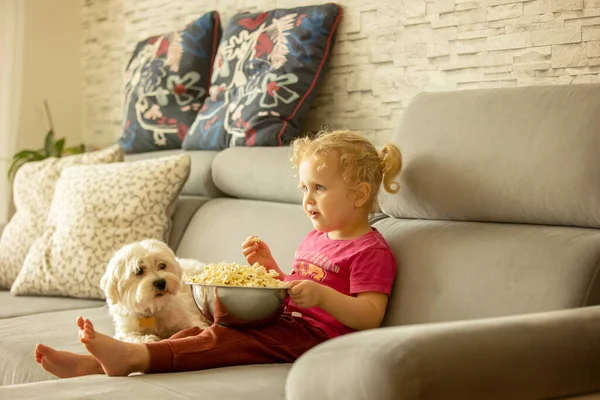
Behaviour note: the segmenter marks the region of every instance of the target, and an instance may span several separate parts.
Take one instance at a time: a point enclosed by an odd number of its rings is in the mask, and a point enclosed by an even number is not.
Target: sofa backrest
[[[398,273],[384,325],[398,325],[500,316],[600,304],[600,97],[600,85],[569,85],[434,93],[424,93],[416,97],[403,115],[395,141],[402,149],[406,166],[401,176],[401,190],[396,196],[381,194],[380,205],[388,217],[373,222],[393,247],[398,263]],[[178,216],[187,226],[177,250],[178,256],[197,258],[207,262],[231,261],[242,262],[241,243],[247,236],[256,235],[268,243],[283,270],[289,273],[295,250],[304,236],[312,227],[302,210],[295,172],[289,164],[289,148],[230,148],[215,155],[210,166],[198,168],[209,172],[218,195],[198,208],[192,218]],[[207,192],[195,191],[196,200],[205,198]],[[207,155],[201,160],[194,158],[192,163],[208,162]]]
[[[382,211],[391,217],[375,223],[395,250],[398,262],[398,276],[384,325],[395,325],[490,317],[600,304],[600,155],[600,84],[478,90],[419,94],[403,114],[395,141],[402,149],[405,163],[398,195],[382,195],[380,201]]]

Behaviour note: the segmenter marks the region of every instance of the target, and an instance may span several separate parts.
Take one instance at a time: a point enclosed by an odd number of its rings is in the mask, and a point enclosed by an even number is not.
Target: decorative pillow
[[[210,12],[188,25],[185,29],[160,36],[154,36],[138,43],[126,71],[123,137],[119,141],[127,154],[181,148],[181,143],[198,112],[206,95],[217,46],[221,36],[221,30],[218,12]]]
[[[209,94],[183,143],[183,148],[188,150],[203,149],[219,150],[232,146],[279,146],[287,144],[301,133],[301,126],[321,80],[334,41],[333,37],[342,13],[341,7],[335,4],[273,10],[265,13],[243,13],[235,15],[228,23],[219,46],[212,74]]]
[[[11,295],[46,295],[104,299],[104,294],[98,285],[108,262],[116,250],[130,242],[151,238],[166,241],[175,202],[190,172],[190,158],[186,153],[174,156],[114,164],[72,167],[64,171],[58,182],[43,235],[34,242],[29,251],[22,268],[11,289]]]
[[[123,153],[120,147],[116,145],[102,150],[59,158],[50,158],[40,161],[27,163],[20,167],[16,173],[13,185],[13,195],[16,212],[3,230],[0,239],[0,288],[7,289],[12,285],[22,266],[28,251],[33,241],[44,233],[44,226],[51,204],[57,182],[63,169],[76,165],[119,162],[123,160]]]

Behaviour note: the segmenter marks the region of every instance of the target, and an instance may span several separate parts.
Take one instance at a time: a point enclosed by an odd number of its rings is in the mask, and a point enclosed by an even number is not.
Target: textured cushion
[[[168,241],[174,204],[189,173],[190,159],[186,154],[181,155],[126,163],[73,167],[65,170],[59,180],[43,235],[34,242],[28,253],[23,266],[11,289],[11,295],[36,294],[104,299],[104,294],[98,286],[107,264],[114,252],[127,243],[147,238],[153,238]]]
[[[120,142],[126,153],[133,153],[180,148],[182,141],[202,104],[208,90],[210,74],[221,32],[218,12],[209,12],[191,23],[185,29],[158,36],[153,36],[142,41],[138,44],[127,67],[126,74],[123,135]]]
[[[373,224],[381,232],[392,248],[398,262],[398,273],[384,322],[385,326],[472,319],[538,312],[600,304],[600,230],[582,228],[467,222],[408,220],[388,218]]]
[[[74,299],[61,297],[15,296],[10,295],[8,291],[0,291],[0,319],[27,315],[48,313],[54,311],[100,307],[106,304],[102,301],[98,300]]]
[[[246,147],[230,148],[221,152],[215,157],[212,168],[212,176],[216,186],[223,192],[230,196],[240,198],[301,204],[302,200],[302,193],[298,186],[297,170],[294,169],[290,161],[290,147],[262,147],[250,148]]]
[[[570,225],[600,228],[600,84],[587,84],[459,91],[455,92],[423,93],[417,96],[403,114],[395,141],[402,149],[405,160],[405,168],[401,176],[402,189],[396,196],[382,195],[382,210],[389,215],[406,218],[441,219]]]
[[[124,158],[120,146],[113,146],[103,150],[60,158],[50,158],[42,161],[26,163],[18,169],[14,180],[13,193],[16,212],[4,229],[0,238],[0,288],[7,289],[12,285],[22,266],[30,246],[44,231],[44,226],[53,197],[56,183],[60,176],[62,170],[70,166],[100,163],[110,163],[120,161]]]
[[[210,93],[183,143],[184,149],[222,149],[232,146],[277,146],[288,143],[293,138],[300,135],[303,121],[323,76],[325,67],[334,41],[333,37],[342,14],[341,7],[334,3],[289,9],[278,9],[263,13],[241,13],[234,16],[227,24],[217,54],[211,80]]]
[[[190,176],[183,188],[181,193],[184,195],[194,196],[219,197],[224,194],[215,186],[212,177],[212,166],[214,158],[220,152],[214,151],[195,151],[170,150],[166,151],[159,151],[135,154],[129,154],[125,156],[125,161],[136,161],[146,159],[150,159],[185,153],[189,155],[191,162]]]
[[[208,263],[221,261],[245,263],[240,244],[249,236],[256,235],[267,243],[280,267],[285,272],[291,272],[295,251],[305,235],[313,229],[312,225],[300,206],[296,205],[224,198],[219,198],[210,201],[199,208],[190,222],[177,250],[177,255],[184,258],[195,258]]]

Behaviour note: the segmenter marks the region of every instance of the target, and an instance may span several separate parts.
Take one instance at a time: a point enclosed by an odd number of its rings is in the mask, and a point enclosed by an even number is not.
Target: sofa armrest
[[[307,352],[293,364],[286,382],[287,400],[326,399],[364,400],[453,399],[532,399],[553,398],[592,392],[600,390],[600,306],[568,310],[467,321],[384,328],[355,333],[328,341]]]

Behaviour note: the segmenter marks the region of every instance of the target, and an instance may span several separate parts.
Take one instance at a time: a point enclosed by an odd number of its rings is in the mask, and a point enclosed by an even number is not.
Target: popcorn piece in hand
[[[253,236],[255,237],[251,240],[253,240],[255,244],[257,244],[261,241],[257,236]]]

